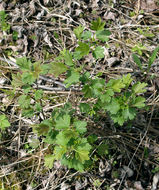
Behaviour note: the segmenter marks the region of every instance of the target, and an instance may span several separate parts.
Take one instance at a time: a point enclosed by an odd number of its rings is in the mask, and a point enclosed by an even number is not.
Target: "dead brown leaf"
[[[159,9],[159,5],[158,7],[157,4],[156,5],[155,0],[138,0],[140,1],[136,1],[135,5],[136,9],[138,6],[140,10],[144,10],[146,12],[152,12],[158,9]]]

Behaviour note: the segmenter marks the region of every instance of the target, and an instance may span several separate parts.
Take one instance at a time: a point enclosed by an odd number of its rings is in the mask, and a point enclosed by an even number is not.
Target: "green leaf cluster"
[[[6,20],[7,16],[7,15],[3,9],[1,12],[0,10],[0,27],[2,31],[9,31],[10,30],[10,26],[7,22]]]
[[[83,137],[87,130],[86,125],[87,127],[87,122],[85,121],[81,121],[75,118],[71,117],[70,113],[72,113],[72,109],[71,111],[69,105],[65,105],[67,106],[63,109],[57,110],[52,113],[52,119],[48,120],[44,120],[43,122],[38,125],[33,125],[34,132],[36,132],[40,137],[41,135],[45,136],[45,138],[44,142],[54,145],[54,149],[53,154],[47,155],[46,154],[45,161],[45,166],[52,168],[53,166],[54,160],[60,160],[62,164],[68,166],[69,168],[73,168],[82,172],[84,169],[85,162],[90,159],[89,156],[89,152],[90,154],[91,147],[86,138]]]
[[[137,52],[141,57],[142,55],[144,50],[147,50],[147,48],[140,43],[137,44],[132,48],[132,52]]]
[[[40,64],[40,62],[37,62],[33,63],[25,57],[21,57],[23,58],[17,58],[16,63],[19,66],[20,70],[17,74],[13,74],[12,76],[13,80],[12,81],[12,85],[15,87],[19,87],[30,86],[38,79],[40,74],[46,74],[48,69],[46,66]]]
[[[2,131],[6,129],[6,128],[10,126],[10,124],[6,116],[4,115],[0,115],[0,128]]]
[[[93,31],[85,30],[83,26],[79,25],[78,27],[74,29],[74,33],[78,41],[77,43],[77,47],[75,48],[74,52],[70,52],[69,50],[64,49],[60,52],[59,56],[54,59],[54,61],[49,64],[49,73],[55,75],[53,76],[57,77],[62,74],[67,72],[66,79],[64,82],[66,84],[66,88],[68,88],[73,84],[79,83],[80,81],[81,75],[80,70],[81,72],[84,66],[84,65],[79,68],[80,67],[77,67],[79,59],[80,60],[91,52],[95,60],[101,59],[104,58],[104,46],[98,45],[103,42],[107,42],[109,38],[108,38],[111,33],[110,32],[110,31],[104,29],[105,23],[100,20],[102,19],[98,18],[97,21],[93,21],[92,24],[91,29],[95,31]],[[31,75],[29,78],[31,79]],[[25,80],[27,80],[26,77]]]
[[[100,42],[107,42],[109,39],[109,37],[111,34],[109,30],[104,29],[105,23],[106,22],[102,22],[100,16],[97,20],[93,21],[92,20],[91,27],[89,27],[93,30],[92,32],[88,30],[84,30],[84,27],[82,26],[81,25],[74,29],[74,33],[76,37],[78,40],[78,45],[74,53],[74,58],[77,60],[79,60],[90,53],[92,53],[93,57],[97,60],[98,59],[104,58],[104,48],[98,44],[102,43]]]
[[[90,79],[84,86],[82,91],[83,91],[85,97],[88,98],[92,97],[97,98],[97,102],[94,106],[94,109],[100,110],[102,109],[108,112],[112,120],[120,125],[123,125],[126,121],[134,119],[136,115],[137,111],[136,109],[139,109],[145,107],[145,98],[139,95],[143,93],[146,91],[145,88],[147,84],[145,83],[138,82],[131,86],[132,79],[130,74],[126,75],[125,74],[122,78],[116,79],[110,79],[108,83],[107,83],[102,79]]]
[[[147,67],[145,70],[144,68],[139,57],[135,54],[132,55],[134,61],[138,66],[142,72],[144,72],[148,73],[150,70],[151,66],[154,62],[156,58],[157,54],[159,50],[159,46],[157,47],[156,47],[152,53],[152,54],[149,58],[147,65]]]

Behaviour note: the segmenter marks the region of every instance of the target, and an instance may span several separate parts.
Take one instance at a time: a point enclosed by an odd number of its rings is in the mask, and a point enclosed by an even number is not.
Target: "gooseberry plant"
[[[54,61],[46,65],[43,65],[39,62],[33,63],[25,57],[21,58],[18,58],[16,62],[20,69],[18,73],[12,75],[12,84],[16,92],[16,88],[20,86],[21,93],[15,93],[18,99],[19,107],[22,111],[23,116],[28,117],[32,117],[43,112],[44,103],[41,101],[45,95],[42,89],[38,89],[37,81],[40,75],[44,75],[48,73],[58,77],[62,74],[66,74],[66,78],[64,82],[66,90],[73,89],[73,85],[79,86],[79,88],[83,94],[83,99],[85,103],[78,103],[78,109],[74,108],[70,102],[68,102],[61,108],[53,110],[50,118],[45,118],[45,113],[43,121],[39,124],[35,124],[32,126],[34,131],[38,136],[43,138],[43,142],[49,144],[52,148],[52,152],[45,156],[45,166],[52,168],[55,160],[60,160],[62,164],[69,168],[73,168],[81,172],[85,169],[90,158],[90,154],[92,150],[92,140],[90,141],[90,137],[87,133],[87,126],[89,123],[87,116],[93,117],[93,114],[102,112],[109,115],[114,122],[121,126],[126,122],[135,118],[138,109],[145,107],[145,98],[140,95],[145,92],[146,83],[139,82],[132,84],[133,79],[130,74],[125,75],[116,79],[111,79],[107,82],[102,78],[97,75],[91,76],[93,75],[85,70],[85,65],[81,62],[88,54],[92,54],[95,63],[104,57],[105,45],[109,39],[110,31],[105,29],[105,24],[99,17],[97,20],[92,22],[91,25],[90,30],[86,30],[81,25],[74,29],[74,33],[77,39],[77,46],[73,52],[65,49],[60,52],[59,56],[54,59]],[[82,120],[79,113],[79,109],[82,115],[86,119]],[[93,98],[95,102],[88,101]]]

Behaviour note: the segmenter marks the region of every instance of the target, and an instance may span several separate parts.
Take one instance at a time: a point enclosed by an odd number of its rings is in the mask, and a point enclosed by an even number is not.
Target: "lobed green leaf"
[[[94,21],[92,21],[90,29],[91,28],[93,30],[98,31],[103,30],[105,25],[105,22],[102,22],[100,17],[98,17],[98,19]]]
[[[96,59],[104,58],[104,48],[101,46],[97,46],[93,52],[93,57]]]
[[[67,113],[66,115],[60,116],[57,117],[55,121],[56,125],[55,123],[55,128],[59,130],[64,129],[68,129],[70,125],[70,121],[71,119],[69,115]]]
[[[73,30],[75,35],[76,35],[76,38],[80,39],[84,29],[85,28],[81,25],[79,25],[78,27]]]
[[[67,71],[67,68],[63,63],[59,62],[54,62],[50,63],[50,68],[49,73],[55,75],[53,76],[57,77],[61,74]]]
[[[108,30],[99,30],[101,31],[97,31],[96,34],[96,38],[102,41],[102,42],[106,42],[110,39],[107,37],[111,35],[111,32]]]
[[[4,115],[0,115],[0,128],[1,130],[5,130],[6,128],[10,126],[10,124],[6,116]]]

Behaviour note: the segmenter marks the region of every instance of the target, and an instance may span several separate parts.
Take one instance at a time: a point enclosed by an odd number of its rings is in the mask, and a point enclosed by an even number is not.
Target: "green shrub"
[[[80,26],[74,29],[74,33],[77,39],[77,46],[73,52],[65,49],[60,52],[59,56],[54,59],[54,61],[47,65],[43,65],[39,62],[33,63],[25,57],[17,59],[17,63],[22,73],[12,74],[13,79],[12,84],[14,88],[19,87],[22,89],[22,93],[18,98],[19,107],[21,108],[23,116],[29,117],[42,112],[44,106],[41,100],[44,98],[44,92],[41,90],[33,88],[33,84],[35,84],[40,75],[48,73],[52,74],[57,77],[66,72],[66,78],[64,82],[66,90],[70,88],[75,84],[79,86],[87,103],[80,103],[77,109],[73,109],[71,103],[67,103],[62,108],[54,110],[50,118],[45,119],[39,124],[33,125],[33,131],[43,138],[43,142],[50,144],[53,149],[52,154],[45,155],[45,165],[52,169],[54,160],[60,160],[62,164],[80,171],[84,171],[85,167],[90,159],[90,154],[92,150],[92,144],[95,143],[87,133],[87,125],[88,121],[87,116],[91,116],[101,111],[104,113],[108,113],[114,122],[122,126],[126,122],[135,118],[137,111],[145,106],[145,98],[141,96],[145,91],[146,83],[139,82],[132,84],[132,78],[130,74],[121,77],[117,79],[110,79],[107,83],[100,75],[100,74],[93,77],[89,72],[85,72],[85,64],[79,64],[82,59],[89,54],[92,54],[95,62],[105,57],[104,56],[105,43],[109,40],[110,31],[104,29],[105,23],[99,18],[91,23],[91,30],[85,30],[83,26]],[[81,110],[79,111],[86,116],[84,121],[78,117],[77,110]],[[95,100],[93,104],[89,101],[91,97]]]

